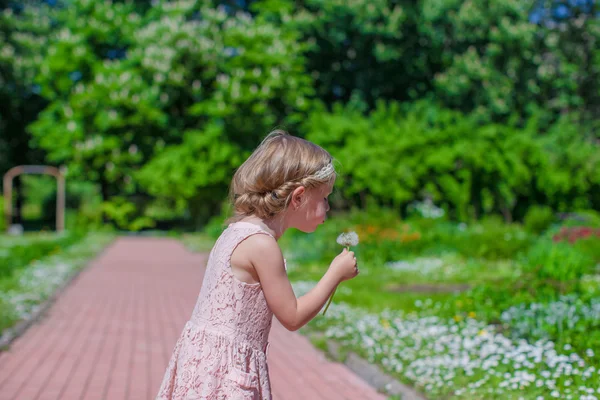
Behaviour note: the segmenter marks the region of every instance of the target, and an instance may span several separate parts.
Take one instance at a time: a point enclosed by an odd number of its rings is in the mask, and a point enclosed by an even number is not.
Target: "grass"
[[[412,384],[432,399],[444,398],[481,399],[600,398],[594,380],[599,381],[600,348],[600,269],[593,267],[600,262],[600,237],[588,237],[569,243],[557,243],[552,240],[559,227],[552,227],[543,234],[531,234],[518,224],[509,225],[493,220],[468,225],[432,220],[399,221],[388,215],[376,216],[357,213],[332,219],[315,233],[306,235],[291,230],[279,241],[288,264],[288,275],[298,296],[306,292],[322,277],[331,261],[342,249],[334,240],[341,231],[358,231],[362,242],[354,250],[359,260],[361,273],[356,279],[342,283],[326,316],[320,315],[303,329],[318,347],[326,347],[327,340],[336,340],[344,351],[356,352],[405,382]],[[209,250],[215,236],[214,228],[212,234],[186,238],[192,247]]]
[[[10,273],[0,277],[0,333],[21,320],[29,318],[36,307],[47,299],[74,273],[87,264],[88,260],[100,252],[113,239],[110,234],[96,234],[92,233],[85,236],[80,235],[68,242],[60,242],[64,236],[49,236],[43,238],[44,246],[38,241],[39,237],[35,236],[16,239],[13,243],[18,242],[5,253],[5,259],[24,261],[23,265],[14,265]],[[37,258],[25,257],[13,257],[10,250],[15,251],[16,249],[25,250],[37,254]],[[51,250],[46,252],[48,243],[52,243]]]
[[[375,312],[389,308],[410,311],[417,311],[415,303],[428,298],[434,302],[445,302],[456,297],[453,287],[476,286],[483,283],[495,282],[513,277],[518,269],[514,262],[509,260],[496,260],[487,263],[480,259],[470,259],[454,254],[450,254],[440,258],[414,258],[399,264],[376,265],[368,261],[361,262],[361,273],[358,278],[344,282],[336,293],[334,300]],[[323,275],[326,269],[322,264],[312,263],[301,265],[292,260],[288,260],[288,275],[291,281],[318,281]],[[420,267],[432,260],[439,260],[425,273]]]

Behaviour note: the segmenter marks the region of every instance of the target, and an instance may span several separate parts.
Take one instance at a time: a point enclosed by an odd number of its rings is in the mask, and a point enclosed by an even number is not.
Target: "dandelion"
[[[350,247],[358,245],[359,241],[358,233],[354,232],[350,232],[346,233],[343,233],[339,235],[337,239],[337,243],[345,247],[349,250]],[[331,303],[337,289],[333,293],[328,302],[323,312],[324,316]]]
[[[343,233],[339,235],[337,239],[337,243],[349,249],[349,247],[358,245],[359,241],[359,240],[358,236],[356,232],[351,232],[347,233]]]

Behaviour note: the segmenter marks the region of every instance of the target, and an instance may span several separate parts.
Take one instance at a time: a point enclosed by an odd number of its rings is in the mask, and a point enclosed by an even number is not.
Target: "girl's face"
[[[320,224],[324,223],[327,217],[327,213],[330,209],[328,200],[328,196],[332,193],[333,185],[329,184],[306,190],[303,194],[302,205],[295,210],[292,219],[292,225],[296,228],[307,233],[314,232]],[[292,210],[294,205],[292,200]]]

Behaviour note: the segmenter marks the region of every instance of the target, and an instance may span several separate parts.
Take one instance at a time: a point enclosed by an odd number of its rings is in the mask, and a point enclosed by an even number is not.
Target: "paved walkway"
[[[176,240],[149,238],[121,238],[114,243],[81,274],[58,299],[43,319],[28,329],[25,334],[14,342],[8,351],[0,353],[0,400],[16,399],[31,400],[154,399],[175,343],[192,311],[202,280],[205,255],[191,254]],[[276,322],[272,329],[269,362],[275,400],[385,399],[343,365],[329,362],[301,335],[287,331]]]

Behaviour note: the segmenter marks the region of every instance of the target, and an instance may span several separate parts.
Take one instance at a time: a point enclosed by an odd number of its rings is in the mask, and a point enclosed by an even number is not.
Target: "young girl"
[[[329,207],[327,198],[331,192],[336,176],[331,156],[321,147],[281,131],[273,131],[234,174],[230,192],[235,211],[234,222],[222,233],[210,253],[204,279],[196,306],[176,345],[161,386],[157,399],[271,399],[266,351],[273,314],[286,329],[296,331],[317,315],[340,282],[353,278],[358,274],[357,262],[353,252],[345,250],[334,259],[323,277],[309,293],[297,299],[286,274],[285,263],[277,241],[289,227],[312,233],[325,220]]]

